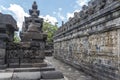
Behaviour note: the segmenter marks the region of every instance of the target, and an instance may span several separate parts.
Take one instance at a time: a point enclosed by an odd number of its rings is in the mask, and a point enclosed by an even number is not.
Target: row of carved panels
[[[88,51],[100,52],[101,54],[101,52],[106,53],[117,54],[118,52],[117,53],[118,49],[118,43],[119,39],[118,41],[119,38],[117,36],[119,32],[120,31],[110,31],[112,32],[108,32],[101,34],[97,35],[93,35],[87,38],[81,38],[73,39],[66,41],[64,41],[57,43],[54,44],[54,49],[61,49],[65,50],[64,49],[69,51],[70,50],[76,51],[79,52],[83,52],[87,50]]]
[[[93,64],[97,63],[101,64],[114,66],[118,66],[118,64],[119,64],[117,60],[119,59],[117,58],[109,57],[105,56],[107,57],[103,56],[105,57],[98,56],[94,57],[96,56],[88,56],[76,54],[71,54],[73,55],[69,54],[64,55],[63,56],[64,52],[62,54],[62,50],[61,52],[56,50],[55,51],[55,56],[59,56],[62,55],[60,56],[64,58],[65,59],[69,59],[73,61],[71,62],[77,61],[75,62],[80,63],[84,61],[84,62],[93,63]]]
[[[30,49],[41,50],[39,49],[43,50],[45,48],[45,44],[41,42],[37,42],[32,44],[27,43],[29,44],[23,43],[18,44],[16,43],[8,43],[6,47],[7,50],[17,50],[15,49],[20,50]],[[41,45],[41,46],[40,47],[40,45]]]
[[[7,53],[7,58],[37,58],[41,57],[39,58],[44,57],[44,51],[40,51],[32,50],[23,50],[25,51],[19,50],[7,50],[6,55]]]

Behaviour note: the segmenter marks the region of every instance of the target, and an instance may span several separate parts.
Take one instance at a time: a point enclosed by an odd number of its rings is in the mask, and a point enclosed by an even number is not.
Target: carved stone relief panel
[[[93,53],[96,49],[96,46],[95,46],[97,43],[97,38],[93,35],[89,37],[90,49]]]

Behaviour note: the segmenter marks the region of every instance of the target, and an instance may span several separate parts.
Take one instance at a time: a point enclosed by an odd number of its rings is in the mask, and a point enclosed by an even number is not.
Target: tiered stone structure
[[[85,72],[97,78],[97,80],[119,80],[120,78],[120,34],[120,1],[118,0],[91,0],[88,4],[88,6],[84,5],[81,11],[80,12],[76,12],[74,13],[74,17],[69,19],[66,23],[61,26],[55,34],[54,39],[54,56],[59,59],[64,61],[65,62],[70,64],[71,65],[83,70]]]
[[[0,13],[0,68],[6,68],[7,67],[6,62],[7,64],[7,58],[6,60],[7,56],[6,51],[6,47],[8,42],[13,42],[14,36],[14,31],[18,31],[18,28],[16,22],[11,15],[5,14]]]
[[[7,61],[8,67],[34,67],[32,66],[37,67],[44,67],[42,66],[46,67],[48,65],[44,62],[45,56],[45,51],[44,53],[45,48],[47,35],[42,31],[43,21],[43,19],[38,17],[39,15],[39,10],[37,10],[37,6],[35,1],[32,6],[32,9],[29,10],[30,17],[25,17],[25,21],[23,22],[22,31],[20,33],[21,42],[19,43],[10,43],[10,42],[6,45],[8,45],[6,49],[7,51],[6,50],[7,56]]]
[[[34,72],[39,72],[39,79],[59,79],[63,78],[62,72],[56,71],[54,67],[48,63],[44,61],[45,57],[45,49],[47,36],[42,30],[43,23],[43,19],[38,17],[39,15],[39,10],[37,10],[37,5],[35,1],[32,6],[32,9],[29,10],[30,17],[25,17],[25,21],[23,22],[22,31],[20,32],[21,42],[19,43],[14,43],[14,31],[17,31],[18,29],[16,25],[16,21],[11,17],[13,16],[8,15],[4,15],[0,13],[0,69],[7,68],[14,68],[12,69],[16,72],[18,72],[16,76],[18,79],[19,75],[19,74],[23,73],[23,75],[30,75],[29,72],[33,71]],[[27,74],[25,73],[26,71],[27,73]],[[19,79],[22,80],[24,79]]]
[[[30,17],[25,17],[25,22],[24,22],[20,36],[21,37],[22,47],[26,48],[25,49],[25,52],[28,54],[24,55],[24,57],[29,58],[31,58],[32,61],[33,63],[38,62],[38,63],[43,62],[43,60],[45,57],[44,52],[46,43],[47,35],[48,34],[43,33],[42,29],[43,23],[43,18],[40,18],[38,17],[40,12],[39,11],[38,9],[37,11],[37,6],[35,1],[32,6],[32,9],[29,10]],[[30,61],[27,59],[26,59],[28,63],[31,62],[31,61]]]

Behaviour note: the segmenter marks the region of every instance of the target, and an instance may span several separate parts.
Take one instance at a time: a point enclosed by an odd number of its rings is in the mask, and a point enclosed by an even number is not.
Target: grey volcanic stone
[[[0,80],[35,80],[39,80],[41,77],[41,72],[45,73],[43,72],[49,71],[49,74],[43,74],[49,77],[47,78],[51,78],[50,75],[51,73],[52,78],[56,79],[60,78],[64,78],[60,76],[63,76],[61,72],[61,75],[60,72],[55,72],[55,68],[52,67],[46,64],[48,63],[44,62],[45,56],[45,52],[46,44],[47,34],[42,31],[43,23],[43,18],[40,18],[39,15],[40,10],[37,10],[37,5],[35,1],[34,0],[32,7],[33,8],[29,10],[30,17],[25,17],[25,21],[23,22],[22,31],[20,32],[21,42],[19,43],[15,43],[14,40],[14,31],[17,31],[18,29],[16,25],[16,21],[11,17],[13,16],[8,15],[4,15],[0,13],[0,49],[0,69],[7,68],[13,68],[9,70],[13,70],[12,72],[8,73],[3,73],[3,75],[0,71]],[[19,69],[16,69],[17,68]]]
[[[79,13],[79,17],[78,15],[79,20],[77,22],[76,17],[77,19],[76,15],[65,23],[69,23],[72,25],[63,25],[59,28],[54,37],[54,56],[59,59],[81,70],[92,76],[96,77],[97,79],[95,80],[119,80],[120,74],[119,75],[120,70],[119,65],[120,67],[120,61],[119,57],[120,53],[120,40],[119,42],[120,36],[120,22],[119,24],[120,18],[120,1],[116,0],[91,0],[88,4],[88,6],[85,5]]]
[[[41,76],[40,73],[41,72],[19,72],[17,73],[18,72],[14,73],[13,79],[11,80],[39,80]]]
[[[13,72],[0,72],[0,80],[11,80],[12,76],[13,76]]]
[[[44,79],[60,79],[64,78],[62,73],[58,71],[44,71],[46,72],[41,72],[41,78]]]

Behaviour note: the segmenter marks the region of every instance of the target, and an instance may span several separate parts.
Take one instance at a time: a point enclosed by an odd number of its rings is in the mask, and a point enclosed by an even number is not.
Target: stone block
[[[5,63],[4,60],[5,59],[0,59],[0,65],[3,65]]]
[[[11,80],[40,80],[41,76],[40,72],[15,72],[13,75],[13,79]]]
[[[13,73],[14,72],[0,72],[0,80],[11,80]]]
[[[7,66],[6,64],[2,64],[2,66],[0,63],[0,69],[4,69],[8,67]]]
[[[18,63],[9,63],[8,66],[10,68],[19,68],[20,66],[20,64]]]
[[[5,57],[5,53],[6,53],[5,49],[1,49],[0,47],[0,58],[4,58]]]
[[[3,65],[5,62],[5,49],[0,49],[0,65]]]
[[[55,71],[47,71],[45,72],[41,72],[41,78],[44,79],[60,79],[64,78],[64,77],[61,72]]]
[[[19,58],[10,58],[12,59],[7,59],[7,62],[10,63],[19,63]]]
[[[51,66],[46,66],[48,67],[36,67],[24,68],[16,68],[15,67],[14,72],[32,72],[45,71],[55,71],[55,68]]]

